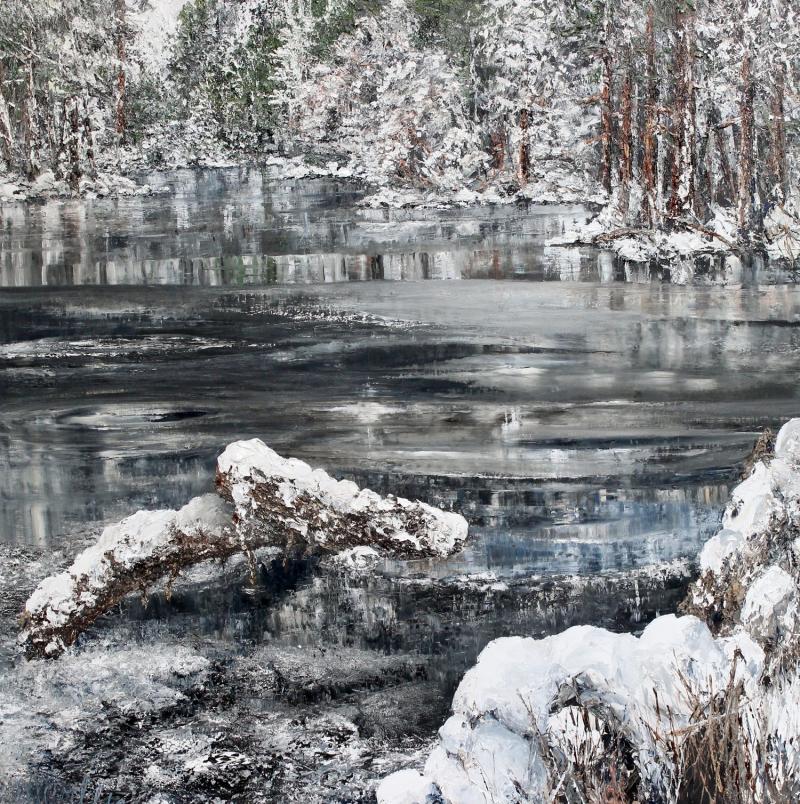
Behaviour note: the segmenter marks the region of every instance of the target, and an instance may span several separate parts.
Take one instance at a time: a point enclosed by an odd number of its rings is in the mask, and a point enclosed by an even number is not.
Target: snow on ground
[[[169,709],[183,700],[185,688],[202,681],[210,663],[190,647],[174,644],[125,647],[100,640],[79,654],[72,654],[54,663],[19,663],[13,675],[5,675],[0,703],[0,741],[5,748],[0,754],[0,779],[14,778],[23,772],[37,746],[55,754],[67,754],[76,748],[81,732],[105,720],[112,708],[131,717],[150,715]]]
[[[582,625],[540,640],[520,637],[501,638],[489,644],[463,679],[453,698],[453,714],[439,731],[439,741],[426,762],[423,776],[404,771],[384,779],[376,791],[381,804],[423,804],[432,788],[453,804],[480,804],[547,799],[558,786],[559,772],[575,757],[587,770],[609,750],[602,736],[610,730],[624,737],[641,776],[644,792],[672,800],[681,771],[673,748],[699,727],[697,711],[705,711],[719,695],[741,683],[744,750],[752,760],[756,800],[768,801],[774,790],[795,791],[800,780],[800,699],[793,693],[800,682],[796,664],[798,629],[798,556],[800,543],[794,536],[800,523],[800,418],[783,426],[776,440],[774,456],[764,457],[733,493],[720,530],[701,553],[701,575],[686,604],[701,613],[721,614],[724,619],[708,617],[718,636],[698,616],[659,616],[637,637]]]
[[[621,259],[633,263],[648,263],[653,260],[675,265],[678,270],[675,276],[681,276],[682,268],[687,282],[694,270],[694,259],[704,255],[722,259],[731,274],[735,275],[743,253],[747,251],[739,241],[734,211],[716,206],[711,210],[710,219],[704,223],[686,220],[676,220],[671,230],[659,227],[645,228],[630,225],[620,213],[617,201],[613,199],[594,218],[585,224],[549,240],[546,245],[550,248],[580,244],[597,245],[607,249]],[[800,220],[795,201],[791,200],[782,206],[773,206],[766,215],[764,223],[764,241],[751,244],[753,249],[764,252],[771,260],[783,260],[792,263],[800,256]]]

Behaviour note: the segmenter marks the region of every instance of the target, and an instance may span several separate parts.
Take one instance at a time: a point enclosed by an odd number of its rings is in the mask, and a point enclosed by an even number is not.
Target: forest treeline
[[[0,156],[7,171],[34,177],[47,170],[76,189],[100,167],[157,164],[179,145],[188,162],[194,151],[213,146],[247,160],[275,153],[348,166],[353,174],[381,185],[538,194],[557,188],[578,197],[607,198],[626,225],[669,227],[673,220],[694,221],[699,228],[724,209],[734,221],[739,239],[757,234],[770,207],[787,204],[796,191],[800,23],[792,0],[248,0],[188,0],[180,10],[175,31],[151,47],[142,21],[166,0],[5,0],[0,25]]]

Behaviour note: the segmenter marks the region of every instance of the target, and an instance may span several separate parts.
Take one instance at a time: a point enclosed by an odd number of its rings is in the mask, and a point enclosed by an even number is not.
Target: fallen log
[[[279,546],[295,547],[299,544],[329,551],[339,551],[360,546],[372,546],[399,558],[444,557],[458,550],[467,535],[467,522],[462,516],[426,504],[392,496],[383,497],[368,489],[361,489],[351,481],[337,481],[321,469],[313,469],[303,461],[283,458],[258,439],[233,443],[218,458],[216,482],[218,493],[235,505],[234,520],[241,533],[266,529],[274,534]]]
[[[240,552],[252,557],[254,551],[264,547],[300,548],[306,551],[338,551],[361,546],[380,548],[386,555],[402,558],[445,556],[457,551],[467,535],[467,522],[458,514],[445,512],[423,503],[379,495],[348,481],[337,481],[321,469],[314,470],[302,461],[282,458],[259,440],[232,443],[218,459],[217,484],[221,497],[211,494],[193,499],[180,510],[141,511],[105,529],[97,543],[81,553],[68,570],[43,580],[28,600],[23,613],[23,631],[19,638],[28,658],[56,658],[99,617],[132,592],[142,591],[166,576],[173,581],[182,570],[207,560],[223,560]]]
[[[104,529],[98,542],[81,552],[68,570],[43,580],[26,603],[23,618],[24,629],[20,639],[28,658],[55,658],[91,624],[131,592],[142,591],[165,576],[176,577],[181,569],[208,559],[225,558],[241,550],[241,545],[232,523],[230,506],[213,494],[193,499],[178,511],[170,510],[140,511]]]

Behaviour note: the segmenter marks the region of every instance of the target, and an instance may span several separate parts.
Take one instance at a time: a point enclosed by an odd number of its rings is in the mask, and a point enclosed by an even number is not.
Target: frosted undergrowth
[[[74,748],[82,730],[93,727],[106,718],[110,709],[130,715],[152,714],[174,706],[183,700],[186,688],[201,681],[209,666],[208,660],[190,647],[166,643],[135,647],[127,647],[109,639],[100,639],[80,653],[64,656],[61,661],[49,663],[21,663],[2,677],[3,693],[0,698],[0,778],[24,777],[29,763],[41,749],[67,754]]]
[[[601,245],[623,260],[633,263],[648,263],[654,260],[683,266],[690,274],[694,271],[693,259],[704,254],[724,259],[728,271],[735,276],[742,252],[738,237],[735,210],[714,206],[707,221],[676,220],[670,229],[660,227],[644,228],[631,224],[619,211],[618,200],[613,199],[594,218],[585,224],[547,241],[548,248],[581,244]],[[800,219],[797,199],[790,199],[786,204],[770,206],[764,220],[763,237],[751,245],[772,259],[793,262],[800,256]]]

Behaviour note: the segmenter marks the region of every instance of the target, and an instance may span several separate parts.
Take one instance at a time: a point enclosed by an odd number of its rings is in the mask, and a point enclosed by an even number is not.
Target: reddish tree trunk
[[[601,95],[601,133],[602,151],[600,180],[604,189],[610,194],[612,189],[613,157],[613,102],[612,95],[613,73],[613,59],[609,48],[605,47],[602,54],[603,72]]]
[[[492,164],[493,168],[497,170],[502,170],[505,165],[505,137],[502,130],[498,129],[491,134],[491,142]]]
[[[785,199],[788,193],[788,181],[786,165],[786,141],[785,118],[785,65],[779,64],[775,79],[775,85],[772,96],[772,117],[770,163],[771,170],[776,185]]]
[[[519,114],[519,125],[521,133],[521,138],[519,152],[519,166],[520,184],[524,185],[528,181],[530,170],[528,133],[529,119],[529,113],[527,109],[523,109]]]
[[[749,50],[744,54],[741,70],[740,127],[739,173],[738,182],[738,222],[740,231],[745,234],[750,228],[752,217],[752,185],[754,173],[754,137],[755,133],[754,112],[755,89],[752,73],[751,55]]]
[[[619,173],[621,185],[621,195],[620,204],[623,214],[627,213],[629,204],[630,186],[633,175],[633,79],[632,72],[633,68],[631,55],[629,47],[626,54],[626,67],[621,94],[621,111],[620,154]]]
[[[681,192],[685,168],[686,132],[686,114],[688,99],[687,72],[687,39],[685,27],[684,13],[679,10],[676,14],[676,32],[678,39],[675,48],[675,55],[673,69],[674,89],[671,122],[672,148],[672,159],[670,175],[670,196],[668,204],[669,217],[679,217],[683,211],[684,203]]]
[[[737,193],[734,173],[728,149],[726,129],[720,126],[720,120],[719,111],[716,106],[712,106],[709,112],[709,121],[717,151],[717,156],[722,177],[722,181],[716,182],[714,198],[717,202],[724,204],[735,202]]]
[[[652,225],[656,218],[656,169],[657,147],[656,136],[657,122],[658,88],[656,69],[656,48],[654,22],[654,7],[652,2],[648,9],[646,33],[647,85],[644,112],[643,155],[642,169],[643,185],[642,215],[645,223]]]

